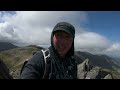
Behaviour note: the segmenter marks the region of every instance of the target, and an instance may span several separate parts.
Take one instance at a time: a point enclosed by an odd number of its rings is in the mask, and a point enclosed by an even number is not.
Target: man
[[[70,23],[64,22],[59,22],[54,28],[51,35],[51,45],[48,49],[50,54],[49,63],[50,66],[49,67],[46,77],[48,79],[76,79],[77,77],[77,66],[76,62],[74,58],[74,44],[75,32],[75,28]],[[38,52],[28,61],[28,62],[24,67],[22,72],[21,75],[21,79],[42,79],[43,75],[44,76],[45,69],[46,67],[44,59],[44,55],[43,55],[42,51]]]

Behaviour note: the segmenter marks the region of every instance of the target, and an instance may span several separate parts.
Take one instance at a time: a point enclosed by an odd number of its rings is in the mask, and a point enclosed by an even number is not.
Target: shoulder
[[[44,59],[42,51],[38,51],[35,53],[34,54],[30,60],[29,60],[27,64],[31,64],[36,66],[40,66],[38,65],[43,64],[43,61]]]
[[[24,65],[22,70],[21,71],[21,79],[38,79],[36,78],[40,79],[38,78],[42,77],[44,70],[44,61],[43,57],[44,59],[42,52],[40,51],[38,52],[36,52],[31,59],[29,59],[27,63]]]
[[[44,57],[48,56],[49,54],[49,50],[47,49],[42,49],[42,50],[35,52],[33,56],[29,61],[28,64],[37,65],[35,66],[41,67],[42,66],[43,67],[45,63]]]

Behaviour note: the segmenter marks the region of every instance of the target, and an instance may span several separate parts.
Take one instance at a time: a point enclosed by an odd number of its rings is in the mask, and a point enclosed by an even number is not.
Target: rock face
[[[107,75],[102,79],[113,79],[112,75],[108,74],[109,75]]]
[[[9,71],[9,70],[2,60],[0,60],[0,79],[14,79],[10,76]]]
[[[104,71],[103,71],[101,67],[91,65],[91,63],[89,59],[86,59],[85,61],[80,64],[78,64],[77,69],[78,67],[77,74],[78,79],[113,79],[112,75],[111,74],[111,73]]]

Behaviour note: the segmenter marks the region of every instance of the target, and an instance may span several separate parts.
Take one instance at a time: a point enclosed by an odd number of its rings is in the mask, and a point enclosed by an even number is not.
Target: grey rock
[[[90,63],[89,60],[90,59],[86,59],[85,61],[77,66],[77,75],[78,79],[84,79],[85,78],[87,73],[92,67],[89,63]]]
[[[77,65],[77,78],[80,79],[113,79],[111,74],[109,72],[103,71],[101,67],[95,66],[92,65],[89,59],[87,59],[81,63]]]
[[[95,67],[88,72],[85,78],[86,79],[99,79],[99,75],[100,71],[101,68],[96,66],[97,67]]]
[[[107,75],[102,79],[113,79],[112,75],[111,74],[109,74]]]

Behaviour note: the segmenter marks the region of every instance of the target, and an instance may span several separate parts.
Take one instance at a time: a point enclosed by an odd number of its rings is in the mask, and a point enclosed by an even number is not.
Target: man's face
[[[54,34],[53,39],[53,43],[55,48],[59,54],[61,58],[65,58],[64,57],[68,51],[71,47],[72,45],[73,39],[70,35],[63,31],[56,31]]]

